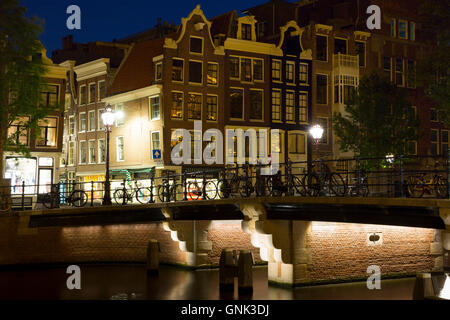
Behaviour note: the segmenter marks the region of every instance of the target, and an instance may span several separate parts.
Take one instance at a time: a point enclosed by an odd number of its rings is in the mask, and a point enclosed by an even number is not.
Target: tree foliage
[[[450,127],[450,29],[448,25],[450,21],[450,0],[427,0],[422,2],[419,10],[421,21],[421,30],[425,39],[427,39],[424,55],[417,61],[417,77],[419,84],[424,87],[425,91],[436,104],[436,108],[439,112],[440,121]]]
[[[39,38],[43,23],[38,18],[29,18],[25,17],[26,9],[20,6],[17,0],[1,0],[0,5],[0,159],[3,159],[3,151],[14,151],[29,155],[29,148],[25,145],[16,145],[18,135],[28,134],[30,140],[34,138],[38,132],[37,127],[38,120],[43,118],[52,111],[54,107],[44,105],[41,100],[41,92],[45,87],[45,81],[44,77],[46,70],[40,55],[42,48]],[[17,131],[14,135],[8,134],[8,129],[14,123],[23,126],[21,131]],[[0,173],[2,168],[0,163]]]
[[[402,155],[407,151],[408,141],[418,140],[418,120],[413,111],[405,91],[390,83],[388,79],[383,78],[374,73],[361,79],[358,87],[347,102],[344,113],[334,113],[333,124],[334,133],[338,138],[340,149],[345,152],[352,151],[361,158],[384,158],[387,154]]]

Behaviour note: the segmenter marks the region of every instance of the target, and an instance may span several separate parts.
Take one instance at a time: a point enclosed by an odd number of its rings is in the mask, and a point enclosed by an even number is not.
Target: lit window
[[[88,125],[89,131],[95,131],[95,110],[90,110],[88,114]]]
[[[307,84],[308,82],[308,65],[303,63],[300,64],[299,75],[299,81],[304,84]]]
[[[300,122],[308,122],[308,93],[306,92],[301,92],[299,95],[299,112]]]
[[[201,120],[202,99],[202,95],[200,94],[189,94],[187,100],[187,112],[188,120]]]
[[[124,108],[123,104],[118,104],[117,106],[116,104],[115,110],[116,114],[122,115],[116,119],[116,127],[118,127],[124,125]]]
[[[218,84],[218,64],[216,63],[208,63],[207,78],[207,84],[209,85],[213,85],[217,86]]]
[[[105,163],[106,159],[106,148],[105,139],[99,139],[98,142],[98,159],[99,163]]]
[[[75,133],[75,120],[74,116],[69,116],[69,135],[74,135]]]
[[[208,95],[207,98],[207,120],[210,121],[217,121],[217,117],[218,101],[218,97],[213,95]]]
[[[182,119],[183,117],[183,93],[177,92],[172,92],[172,99],[171,118],[174,119]]]
[[[272,79],[277,81],[281,81],[281,61],[277,60],[272,60]]]
[[[286,92],[286,121],[292,122],[295,121],[295,107],[294,98],[295,100],[294,92]]]
[[[95,157],[95,141],[91,140],[88,145],[89,155],[89,163],[92,164],[96,162]]]
[[[152,150],[161,150],[160,143],[160,132],[152,132],[152,137],[151,135],[152,141]]]
[[[289,133],[288,137],[289,149],[289,153],[294,154],[305,154],[306,152],[305,134],[296,133]]]
[[[294,78],[295,70],[295,62],[289,61],[287,62],[286,63],[286,82],[290,83],[294,83],[295,82]]]
[[[121,136],[116,138],[116,145],[117,157],[117,161],[124,161],[124,138]]]
[[[277,90],[273,90],[275,91],[272,91],[272,120],[279,121],[281,121],[281,91]]]
[[[98,118],[98,122],[97,126],[99,131],[103,131],[105,128],[102,117],[102,113],[106,110],[103,109],[99,109],[101,110],[98,110],[98,115],[97,120]]]
[[[241,58],[241,81],[245,81],[248,82],[252,81],[252,64],[251,59],[245,58]]]
[[[85,112],[83,112],[79,114],[79,132],[85,132],[86,130],[86,116]]]
[[[28,143],[28,126],[29,118],[27,117],[18,117],[8,128],[8,138],[10,143],[14,145],[27,145]]]
[[[151,120],[159,120],[160,118],[160,100],[159,96],[155,96],[150,98],[151,118]]]

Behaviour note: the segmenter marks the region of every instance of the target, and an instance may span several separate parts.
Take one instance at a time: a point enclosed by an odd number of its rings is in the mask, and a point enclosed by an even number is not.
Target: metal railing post
[[[24,205],[25,189],[25,181],[22,181],[22,190],[21,203],[21,207],[23,211],[24,209]]]
[[[359,196],[360,190],[360,181],[361,177],[360,164],[360,158],[358,157],[356,157],[356,191]]]
[[[94,203],[93,205],[94,199],[94,183],[95,182],[91,181],[91,207],[93,207]]]
[[[400,183],[401,193],[400,192],[402,199],[404,196],[404,174],[403,159],[403,155],[401,155],[400,158],[400,167],[401,179]]]
[[[154,203],[154,196],[153,192],[154,188],[154,177],[151,177],[150,182],[151,182],[150,187],[150,203]]]
[[[187,201],[187,183],[186,172],[183,172],[182,175],[182,180],[181,184],[183,189],[183,201]]]
[[[127,196],[126,183],[126,179],[124,179],[123,182],[123,200],[122,205],[123,205],[127,204],[125,202],[125,200]]]

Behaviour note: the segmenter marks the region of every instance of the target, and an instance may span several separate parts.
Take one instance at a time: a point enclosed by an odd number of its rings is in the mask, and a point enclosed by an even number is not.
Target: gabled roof
[[[111,85],[108,90],[108,96],[114,95],[146,87],[152,84],[154,72],[153,62],[153,58],[163,53],[163,47],[165,38],[159,38],[157,39],[135,43],[128,56],[123,61],[118,70]]]

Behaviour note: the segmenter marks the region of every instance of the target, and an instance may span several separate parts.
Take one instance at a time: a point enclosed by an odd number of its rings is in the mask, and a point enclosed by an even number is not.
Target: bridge
[[[259,248],[261,258],[269,264],[269,281],[294,285],[306,282],[312,258],[306,239],[311,230],[311,222],[316,221],[391,226],[400,226],[441,230],[441,240],[432,244],[431,253],[434,257],[436,269],[443,269],[445,252],[450,249],[450,200],[443,198],[448,196],[447,184],[430,183],[430,188],[436,193],[425,198],[412,198],[416,189],[429,187],[409,177],[418,177],[419,172],[395,171],[402,179],[399,185],[392,182],[392,173],[383,175],[391,180],[387,182],[366,174],[366,178],[361,179],[356,171],[358,193],[351,194],[348,181],[354,179],[355,171],[340,179],[345,183],[331,183],[333,175],[342,175],[334,171],[318,175],[312,178],[310,174],[301,173],[293,174],[292,168],[285,168],[280,185],[276,185],[274,177],[265,178],[258,193],[258,174],[252,175],[244,173],[240,179],[223,186],[225,179],[204,172],[196,176],[168,174],[164,177],[154,178],[147,194],[134,191],[137,200],[140,194],[146,203],[131,205],[126,188],[122,190],[121,197],[116,205],[104,206],[96,205],[93,189],[84,192],[91,195],[81,207],[68,206],[63,202],[56,201],[56,206],[49,209],[44,207],[10,212],[6,215],[18,217],[20,232],[28,233],[37,228],[162,223],[165,231],[170,232],[172,240],[178,242],[181,250],[186,253],[185,265],[195,267],[204,265],[212,245],[208,238],[208,229],[211,221],[239,220],[243,231],[250,235],[252,246]],[[215,189],[205,189],[209,182],[214,182]],[[369,192],[359,193],[364,185]],[[232,190],[232,185],[238,185],[240,190]],[[438,186],[445,187],[445,191],[439,191]],[[215,193],[214,197],[209,196],[211,191]],[[55,204],[55,200],[50,196],[50,200]],[[433,182],[440,182],[435,177]],[[160,178],[160,183],[153,185]],[[114,193],[120,193],[120,188]]]

